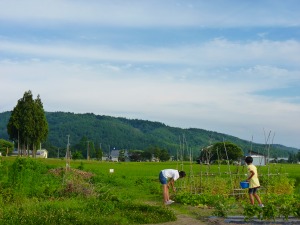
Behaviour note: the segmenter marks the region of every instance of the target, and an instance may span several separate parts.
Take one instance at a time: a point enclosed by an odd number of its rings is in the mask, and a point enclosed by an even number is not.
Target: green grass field
[[[240,203],[232,203],[232,199],[228,199],[228,193],[233,193],[232,189],[239,189],[239,181],[246,179],[246,166],[206,165],[184,162],[102,162],[91,160],[72,160],[70,165],[72,169],[80,169],[80,171],[90,172],[96,175],[88,181],[74,175],[67,173],[58,177],[54,177],[48,173],[49,169],[60,168],[65,171],[66,161],[62,159],[29,159],[31,164],[27,164],[21,160],[21,164],[9,167],[15,163],[16,158],[10,157],[2,157],[0,162],[0,224],[34,224],[38,219],[37,213],[42,209],[48,210],[50,214],[40,219],[48,222],[44,224],[129,224],[144,224],[171,221],[175,219],[174,211],[168,209],[174,209],[182,212],[208,216],[212,214],[212,209],[205,206],[207,204],[215,205],[216,210],[219,206],[220,215],[224,215],[225,208],[229,205],[234,205],[233,213],[241,214],[241,204],[248,203],[248,197],[245,189],[239,199]],[[300,164],[271,164],[257,168],[263,184],[273,185],[269,190],[276,191],[284,194],[289,185],[285,179],[275,183],[273,178],[278,178],[280,174],[294,181],[296,186],[293,190],[299,194]],[[172,198],[181,203],[175,204],[168,207],[163,206],[161,185],[158,180],[160,170],[167,168],[185,170],[188,176],[175,182],[178,192],[175,196],[171,191]],[[199,206],[195,208],[187,208],[184,203]],[[221,202],[227,203],[221,206],[217,204]],[[201,192],[205,195],[193,195]],[[270,197],[261,196],[265,200]],[[60,219],[54,215],[61,215]],[[167,213],[168,217],[162,216]]]

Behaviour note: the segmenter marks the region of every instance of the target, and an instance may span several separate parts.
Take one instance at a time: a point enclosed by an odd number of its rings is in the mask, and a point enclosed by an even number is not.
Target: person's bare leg
[[[167,201],[169,201],[169,188],[166,184],[167,192]]]
[[[255,193],[254,195],[253,193],[253,195],[260,205],[262,204],[260,197]]]
[[[167,185],[162,185],[163,191],[164,204],[167,200],[168,202],[168,198],[170,197],[168,197],[169,193],[168,195],[168,189]]]
[[[253,205],[254,205],[254,199],[253,194],[249,194],[250,203]]]

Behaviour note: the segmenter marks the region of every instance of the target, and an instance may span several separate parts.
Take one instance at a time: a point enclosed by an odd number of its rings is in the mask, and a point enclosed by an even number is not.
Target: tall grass
[[[177,199],[183,202],[187,200],[185,193],[189,193],[188,197],[196,206],[200,201],[215,203],[217,199],[222,199],[223,205],[215,205],[220,208],[217,214],[221,215],[226,205],[228,193],[232,193],[232,189],[238,187],[240,181],[245,179],[247,171],[245,166],[207,165],[173,162],[156,163],[158,162],[105,162],[80,160],[71,161],[71,170],[66,172],[65,168],[66,162],[61,159],[38,159],[3,157],[0,161],[0,224],[129,224],[156,223],[176,220],[174,213],[162,205],[162,192],[158,177],[159,171],[166,168],[181,169],[187,171],[187,177],[174,182],[178,188]],[[291,185],[295,181],[297,191],[300,176],[299,171],[300,165],[279,164],[258,167],[263,185],[267,180],[273,187],[272,192],[287,190],[286,185]],[[242,201],[249,201],[245,190],[245,195],[241,195]],[[275,182],[278,175],[283,179],[279,182]],[[189,195],[199,193],[199,189],[204,195]],[[115,170],[112,174],[109,169]],[[82,175],[80,171],[85,171]]]
[[[53,163],[47,164],[47,161],[43,161],[27,158],[16,158],[15,161],[1,161],[0,172],[0,224],[128,224],[155,223],[171,221],[176,219],[174,213],[164,206],[143,204],[144,201],[134,201],[136,197],[130,188],[135,187],[147,187],[148,183],[140,182],[139,178],[131,179],[129,175],[111,174],[103,170],[98,168],[98,164],[87,163],[87,165],[81,163],[77,165],[82,168],[86,167],[91,173],[73,169],[67,171],[61,167],[53,169],[55,166]],[[128,195],[124,194],[127,190]]]

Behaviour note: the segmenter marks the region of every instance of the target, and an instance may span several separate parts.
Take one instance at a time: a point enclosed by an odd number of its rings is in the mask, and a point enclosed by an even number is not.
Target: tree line
[[[251,146],[257,152],[264,154],[266,151],[266,145],[253,143],[228,135],[206,130],[193,128],[185,129],[171,127],[159,122],[154,122],[142,120],[111,117],[112,116],[96,115],[92,113],[78,114],[67,112],[45,112],[39,94],[37,99],[33,99],[31,91],[27,91],[11,112],[0,113],[1,118],[0,123],[0,137],[14,141],[15,148],[20,149],[20,154],[27,154],[26,150],[30,149],[35,151],[41,142],[43,147],[47,149],[49,157],[65,157],[67,142],[67,136],[70,136],[70,148],[73,154],[81,154],[83,158],[91,157],[98,158],[102,155],[107,155],[111,149],[115,148],[120,150],[141,151],[146,151],[149,147],[157,146],[171,155],[176,156],[177,151],[180,150],[183,144],[193,152],[194,159],[200,156],[201,150],[215,143],[231,142],[238,146],[242,150],[243,154],[247,154]],[[272,157],[287,157],[291,154],[297,154],[297,149],[273,144],[270,155]],[[182,156],[188,159],[188,155],[186,151]],[[137,157],[139,153],[134,153]]]

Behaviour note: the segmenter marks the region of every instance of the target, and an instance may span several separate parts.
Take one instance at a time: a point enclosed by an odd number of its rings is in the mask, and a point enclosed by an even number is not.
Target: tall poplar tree
[[[38,94],[37,100],[33,100],[33,96],[30,90],[24,93],[23,98],[19,99],[17,104],[14,108],[12,112],[11,116],[7,125],[7,129],[10,139],[18,143],[18,148],[23,150],[21,153],[22,155],[27,152],[26,150],[33,149],[32,155],[35,156],[36,148],[40,143],[46,140],[48,133],[48,125],[43,107],[43,104]]]

